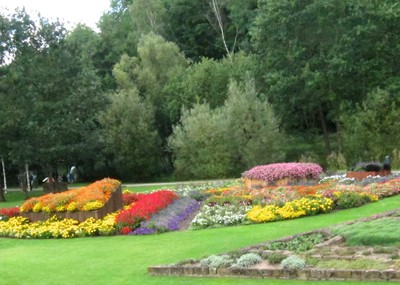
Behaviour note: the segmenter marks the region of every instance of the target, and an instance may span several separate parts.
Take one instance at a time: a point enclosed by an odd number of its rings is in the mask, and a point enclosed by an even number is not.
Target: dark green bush
[[[269,254],[267,257],[267,261],[268,259],[269,263],[274,264],[280,264],[282,260],[283,260],[288,257],[287,255],[277,252],[275,253]]]

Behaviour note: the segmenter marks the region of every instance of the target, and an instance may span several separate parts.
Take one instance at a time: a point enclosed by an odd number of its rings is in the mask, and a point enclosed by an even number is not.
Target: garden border
[[[281,268],[275,269],[235,268],[214,268],[192,265],[161,265],[157,266],[148,266],[148,273],[152,276],[177,276],[200,277],[229,277],[252,278],[290,279],[305,280],[322,280],[353,281],[400,281],[400,270],[389,269],[385,270],[352,270],[330,269],[309,268],[298,270],[290,270]],[[314,231],[306,232],[284,237],[279,239],[260,243],[255,245],[248,246],[240,249],[242,251],[251,251],[252,248],[272,242],[289,240],[302,235],[317,232],[324,233],[327,229],[320,229]],[[343,224],[350,224],[358,222],[372,220],[391,215],[400,211],[400,208],[382,213],[342,223]]]
[[[68,212],[50,212],[52,213],[44,212],[21,212],[21,216],[28,218],[32,222],[44,221],[48,219],[53,216],[56,216],[61,219],[73,219],[82,222],[89,218],[101,219],[105,217],[109,213],[115,212],[121,209],[123,205],[121,185],[119,185],[112,193],[109,199],[102,208],[96,210],[90,211],[84,212],[86,211]]]

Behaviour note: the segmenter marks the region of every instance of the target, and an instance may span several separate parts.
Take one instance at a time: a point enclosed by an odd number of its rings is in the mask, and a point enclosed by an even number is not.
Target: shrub
[[[262,259],[260,255],[253,253],[248,253],[239,257],[236,262],[232,267],[237,268],[247,268],[251,266],[262,262]]]
[[[298,252],[304,252],[309,250],[312,249],[315,244],[321,243],[324,239],[323,235],[319,233],[314,233],[312,234],[299,236],[292,239],[288,241],[283,242],[279,241],[273,242],[267,245],[265,249],[274,250],[286,250]]]
[[[230,257],[227,255],[222,255],[220,256],[216,255],[212,255],[202,260],[201,259],[200,264],[203,266],[213,268],[230,267],[234,262],[234,260]]]
[[[332,152],[327,158],[328,170],[333,171],[341,170],[345,170],[346,168],[346,160],[344,156],[341,152]]]
[[[383,165],[381,163],[377,162],[368,162],[365,166],[365,171],[379,171],[383,169]]]
[[[367,203],[371,202],[371,200],[369,196],[362,193],[350,192],[349,190],[348,192],[340,193],[337,199],[337,205],[339,208],[346,209],[351,208],[358,207]]]
[[[288,257],[287,255],[277,252],[273,252],[275,253],[272,253],[267,256],[267,260],[272,264],[278,264],[282,262],[282,260],[283,260]]]
[[[303,269],[306,265],[306,261],[301,258],[297,256],[293,255],[282,260],[281,264],[284,269],[294,270],[299,269]]]
[[[371,161],[373,162],[358,162],[354,168],[354,171],[380,171],[384,168],[383,167],[382,163]]]
[[[308,178],[317,179],[323,171],[321,167],[317,164],[313,163],[277,163],[275,164],[263,165],[257,166],[244,173],[244,176],[251,179],[261,180],[269,182],[273,182],[286,177],[289,177],[293,179],[299,180]]]

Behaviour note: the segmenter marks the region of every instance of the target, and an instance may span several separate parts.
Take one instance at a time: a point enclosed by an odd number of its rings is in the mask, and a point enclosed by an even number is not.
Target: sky
[[[24,7],[30,16],[36,16],[39,12],[42,17],[52,20],[58,19],[65,24],[68,29],[72,29],[77,23],[83,23],[96,30],[96,25],[104,11],[108,10],[110,6],[110,0],[0,0],[0,8],[2,12],[6,10],[6,14],[14,12],[16,7]]]

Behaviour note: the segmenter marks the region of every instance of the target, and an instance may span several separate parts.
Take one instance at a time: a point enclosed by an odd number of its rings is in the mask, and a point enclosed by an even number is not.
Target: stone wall
[[[283,279],[314,280],[333,280],[370,281],[400,281],[400,272],[392,269],[380,271],[381,270],[345,270],[323,269],[315,269],[313,268],[301,270],[271,269],[264,269],[244,268],[240,269],[220,268],[212,268],[197,266],[152,266],[148,267],[148,274],[155,276],[167,275],[168,276],[182,276],[205,277],[243,277],[260,278]]]

